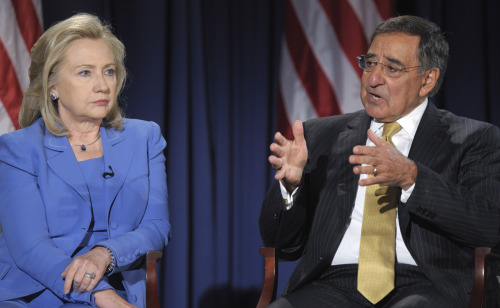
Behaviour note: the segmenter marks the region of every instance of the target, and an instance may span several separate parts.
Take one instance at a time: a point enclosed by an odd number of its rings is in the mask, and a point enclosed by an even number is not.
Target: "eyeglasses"
[[[387,76],[392,78],[396,78],[401,77],[402,73],[414,68],[418,68],[422,66],[418,66],[410,67],[406,68],[400,65],[393,63],[387,64],[374,60],[371,58],[367,58],[367,55],[362,55],[357,57],[359,67],[366,72],[370,72],[374,70],[378,63],[382,68],[382,72]]]

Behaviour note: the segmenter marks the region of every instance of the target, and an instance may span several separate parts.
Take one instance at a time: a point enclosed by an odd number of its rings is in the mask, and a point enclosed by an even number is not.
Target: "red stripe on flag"
[[[374,2],[380,15],[383,20],[386,20],[396,15],[391,0],[374,0]]]
[[[358,69],[358,65],[356,57],[365,53],[368,49],[368,43],[364,37],[363,27],[356,14],[350,5],[346,0],[333,1],[325,0],[320,0],[320,3],[324,10],[336,34],[341,47],[349,61],[360,78],[362,74],[362,71]]]
[[[0,61],[3,65],[0,65],[0,85],[10,85],[7,87],[4,86],[0,87],[0,98],[15,128],[19,129],[18,115],[20,108],[21,103],[23,96],[23,92],[17,81],[17,76],[12,63],[3,44],[3,43],[0,39]]]
[[[34,6],[32,0],[12,0],[12,5],[15,11],[16,15],[16,19],[23,38],[27,47],[28,51],[31,52],[31,48],[35,43],[42,33],[41,24],[39,20]]]
[[[282,93],[280,88],[278,99],[277,112],[277,131],[278,131],[284,136],[288,139],[292,140],[293,139],[293,135],[290,121],[287,114],[285,107]]]
[[[296,71],[319,117],[341,113],[335,93],[317,60],[310,46],[294,9],[289,1],[287,8],[285,26],[286,31],[285,35],[285,39]]]

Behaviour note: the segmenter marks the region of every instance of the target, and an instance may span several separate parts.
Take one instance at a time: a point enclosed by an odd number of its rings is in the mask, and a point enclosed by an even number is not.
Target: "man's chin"
[[[365,109],[367,113],[370,117],[374,119],[378,122],[385,122],[383,123],[393,122],[398,120],[383,110],[379,110],[382,108],[366,108],[365,106]]]

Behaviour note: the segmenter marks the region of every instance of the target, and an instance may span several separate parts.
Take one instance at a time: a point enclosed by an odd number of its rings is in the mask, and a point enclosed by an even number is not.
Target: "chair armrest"
[[[159,300],[158,291],[157,278],[156,265],[159,259],[163,257],[163,252],[158,250],[154,250],[152,251],[148,251],[146,255],[146,308],[160,308],[160,304]]]
[[[481,308],[483,304],[485,291],[485,258],[490,252],[492,248],[486,247],[477,247],[475,250],[475,266],[474,279],[473,286],[469,303],[469,308]]]
[[[277,285],[278,265],[275,253],[275,249],[271,247],[264,247],[259,249],[259,254],[265,257],[265,274],[263,287],[262,291],[261,296],[257,305],[257,308],[267,307],[270,303],[276,299]]]
[[[490,247],[477,247],[475,250],[475,266],[474,281],[470,299],[468,308],[481,308],[487,305],[493,304],[487,302],[487,293],[488,289],[486,284],[488,281],[488,277],[492,277],[493,274],[495,281],[498,269],[498,264],[492,273],[488,273],[496,263],[492,261],[500,262],[500,255],[497,248],[492,250]],[[494,289],[494,295],[499,293]],[[494,298],[493,301],[497,301],[499,299]],[[490,292],[492,286],[490,284]],[[490,278],[489,282],[491,282],[491,278]]]

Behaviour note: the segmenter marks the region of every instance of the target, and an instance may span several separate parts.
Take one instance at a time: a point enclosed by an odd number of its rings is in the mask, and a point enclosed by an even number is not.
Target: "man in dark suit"
[[[448,44],[436,24],[414,16],[399,16],[379,25],[372,36],[367,54],[357,58],[363,71],[360,94],[364,110],[349,114],[311,120],[303,123],[296,121],[293,125],[294,141],[288,140],[277,132],[269,161],[276,170],[276,181],[270,189],[263,203],[260,219],[260,230],[265,245],[276,247],[280,259],[300,259],[282,298],[273,303],[271,307],[464,307],[469,299],[473,281],[474,248],[478,246],[494,246],[499,242],[500,220],[500,130],[493,125],[456,116],[447,111],[436,109],[427,98],[436,93],[443,79],[448,59]],[[392,133],[385,132],[396,127]]]

